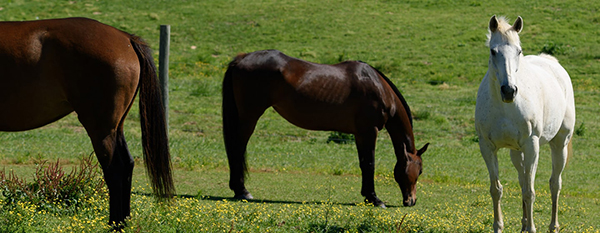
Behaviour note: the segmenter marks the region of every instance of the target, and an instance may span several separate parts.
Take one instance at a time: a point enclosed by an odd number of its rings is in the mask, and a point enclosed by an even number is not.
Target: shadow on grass
[[[279,200],[257,199],[246,200],[246,201],[252,203],[260,203],[283,204],[325,204],[345,206],[356,206],[358,203],[342,203],[338,202],[316,201],[289,201]],[[176,197],[183,198],[197,199],[213,201],[221,201],[225,200],[230,201],[236,201],[241,202],[245,200],[237,199],[232,197],[227,197],[204,195],[199,196],[195,195],[181,194],[183,195],[176,195]],[[134,194],[144,196],[154,196],[150,193],[140,192],[131,192]],[[385,204],[387,208],[398,208],[404,206],[389,205]]]

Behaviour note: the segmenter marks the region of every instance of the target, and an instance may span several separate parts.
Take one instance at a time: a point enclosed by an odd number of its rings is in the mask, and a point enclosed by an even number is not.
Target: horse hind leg
[[[134,163],[133,159],[128,150],[123,133],[123,123],[126,115],[131,105],[131,101],[133,98],[134,91],[130,91],[123,99],[115,99],[111,96],[101,96],[94,99],[102,101],[88,101],[75,106],[75,111],[78,115],[79,120],[86,130],[90,138],[97,158],[103,171],[104,179],[109,191],[109,224],[113,225],[118,228],[123,226],[125,219],[130,216],[130,206],[131,180]]]
[[[524,208],[526,224],[525,231],[535,233],[536,229],[533,218],[533,205],[535,201],[535,190],[534,186],[535,180],[535,176],[537,169],[538,160],[539,156],[539,138],[533,136],[528,144],[522,145],[523,155],[523,179],[521,187],[522,189],[522,196],[524,204]]]
[[[115,222],[124,222],[125,219],[130,216],[130,203],[132,183],[132,174],[134,166],[134,161],[128,149],[122,130],[117,131],[116,146],[113,155],[113,159],[106,172],[105,173],[105,177],[112,181],[114,193],[115,193],[117,198],[111,199],[111,207],[114,206],[118,209],[113,213],[111,210],[111,216],[115,215]]]
[[[130,211],[132,180],[132,174],[134,166],[134,160],[130,153],[122,131],[120,129],[117,134],[116,143],[116,147],[113,154],[113,167],[109,174],[111,174],[112,178],[119,187],[116,187],[117,196],[120,197],[120,201],[115,199],[116,205],[120,205],[121,209],[120,212],[122,216],[118,216],[119,221],[122,221],[130,216]]]
[[[87,129],[89,135],[90,135],[96,156],[98,159],[104,174],[104,179],[109,191],[109,210],[110,214],[109,219],[109,223],[117,227],[122,227],[126,218],[130,216],[130,205],[131,185],[132,173],[134,165],[134,161],[129,151],[121,128],[113,130],[109,134],[99,132],[91,129]]]
[[[510,154],[511,160],[516,170],[517,170],[520,188],[525,186],[524,168],[523,167],[524,156],[523,152],[515,150],[510,150]],[[523,233],[526,229],[527,223],[525,202],[523,200],[522,202],[522,221],[521,219],[522,226],[521,230]]]
[[[561,175],[566,165],[567,160],[569,151],[570,141],[565,146],[565,140],[554,140],[549,143],[551,148],[552,160],[552,172],[551,177],[549,181],[550,185],[552,203],[551,222],[549,226],[549,232],[559,232],[558,213],[558,202],[559,196],[562,186],[562,180]]]
[[[238,114],[232,114],[224,113],[223,128],[224,128],[225,144],[230,170],[230,178],[229,185],[230,189],[234,191],[234,198],[239,199],[253,199],[253,197],[245,186],[245,177],[247,173],[246,150],[248,142],[260,117],[268,107],[264,107],[253,111],[244,111],[245,114],[241,116]]]

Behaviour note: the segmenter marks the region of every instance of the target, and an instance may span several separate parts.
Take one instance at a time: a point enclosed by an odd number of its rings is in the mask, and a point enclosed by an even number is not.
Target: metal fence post
[[[160,37],[159,60],[159,80],[163,97],[163,104],[165,111],[165,119],[168,131],[169,125],[169,97],[168,82],[169,76],[168,78],[169,68],[169,58],[170,36],[170,25],[160,25]]]

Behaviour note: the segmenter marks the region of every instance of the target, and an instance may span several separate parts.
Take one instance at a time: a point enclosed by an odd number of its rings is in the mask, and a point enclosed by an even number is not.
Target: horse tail
[[[407,114],[410,121],[411,127],[413,126],[413,119],[411,111],[408,104],[403,96],[395,85],[391,82],[389,78],[385,76],[382,72],[371,66],[371,68],[375,70],[387,83],[392,89],[396,95],[397,95],[401,102]]]
[[[172,197],[175,192],[172,176],[165,111],[162,102],[162,94],[158,84],[155,64],[149,46],[139,37],[131,35],[130,40],[138,57],[140,66],[139,97],[140,119],[144,160],[147,172],[152,184],[153,192],[159,199]]]
[[[233,88],[233,78],[232,74],[241,58],[245,57],[245,54],[241,54],[236,57],[229,65],[225,73],[222,88],[222,112],[223,130],[224,142],[230,166],[234,160],[243,160],[241,163],[242,169],[244,176],[248,173],[247,168],[247,163],[244,152],[239,153],[241,140],[239,132],[240,130],[239,114]],[[234,157],[236,156],[241,156],[241,158]]]
[[[572,136],[567,146],[567,152],[568,150],[567,157],[567,161],[566,163],[568,164],[570,160],[573,156],[573,151],[572,140]]]

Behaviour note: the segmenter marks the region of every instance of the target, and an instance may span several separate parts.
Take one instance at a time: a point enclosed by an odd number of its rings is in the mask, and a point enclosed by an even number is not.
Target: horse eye
[[[489,50],[491,51],[491,55],[494,56],[496,55],[496,51],[493,49]]]

